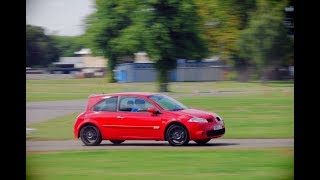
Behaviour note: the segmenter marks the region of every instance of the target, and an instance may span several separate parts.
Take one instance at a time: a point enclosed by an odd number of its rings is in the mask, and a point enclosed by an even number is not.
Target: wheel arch
[[[186,129],[188,136],[190,139],[190,134],[188,129],[183,123],[176,121],[172,121],[174,122],[171,122],[168,124],[167,125],[165,128],[163,136],[164,136],[164,140],[167,141],[166,135],[167,131],[170,126],[175,124],[180,125]]]
[[[102,137],[101,131],[98,125],[94,123],[90,122],[86,122],[84,123],[79,126],[78,134],[77,132],[77,136],[79,139],[81,130],[84,126],[90,125],[95,126],[100,132],[100,133]]]

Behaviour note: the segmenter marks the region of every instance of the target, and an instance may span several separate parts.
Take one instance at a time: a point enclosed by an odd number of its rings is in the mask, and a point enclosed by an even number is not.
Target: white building
[[[60,58],[59,62],[57,62],[53,63],[53,69],[52,67],[50,71],[51,73],[60,74],[67,74],[86,73],[90,73],[94,75],[92,76],[103,76],[105,73],[107,65],[107,61],[104,57],[98,56],[92,56],[91,54],[91,50],[85,48],[73,53],[77,56],[71,57],[60,57]]]

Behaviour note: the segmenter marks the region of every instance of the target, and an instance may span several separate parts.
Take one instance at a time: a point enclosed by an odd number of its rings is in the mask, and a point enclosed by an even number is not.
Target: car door
[[[90,114],[90,119],[91,119],[99,124],[101,133],[103,137],[103,139],[121,139],[124,135],[122,130],[117,127],[121,125],[122,121],[119,121],[119,113],[117,109],[118,105],[118,98],[119,97],[115,96],[113,97],[109,97],[101,101],[94,106],[93,105],[92,111]]]
[[[147,111],[148,108],[155,108],[148,100],[142,97],[128,96],[121,96],[119,99],[119,112],[121,116],[119,120],[123,126],[120,128],[124,131],[123,133],[126,139],[154,139],[152,140],[160,139],[161,134],[160,132],[163,125],[161,120],[162,114],[153,114]]]

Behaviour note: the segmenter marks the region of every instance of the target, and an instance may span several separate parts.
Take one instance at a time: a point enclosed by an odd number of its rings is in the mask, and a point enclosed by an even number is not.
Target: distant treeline
[[[50,64],[59,60],[59,58],[63,56],[66,57],[74,56],[74,52],[78,51],[82,48],[85,47],[83,42],[81,42],[81,36],[66,36],[50,35],[46,35],[44,29],[41,27],[29,25],[26,25],[26,67],[46,67],[50,65]]]
[[[168,82],[167,74],[170,69],[174,69],[176,65],[176,59],[181,58],[186,59],[190,58],[199,60],[204,57],[209,57],[213,55],[219,55],[222,60],[231,65],[241,74],[249,68],[254,69],[259,78],[266,73],[264,69],[293,65],[294,61],[293,54],[293,3],[289,0],[217,0],[213,1],[203,0],[154,0],[150,1],[132,0],[122,0],[114,1],[96,0],[96,11],[85,19],[86,30],[83,35],[74,37],[62,36],[45,36],[43,28],[27,25],[27,66],[46,66],[55,61],[61,56],[73,56],[75,51],[79,51],[83,47],[91,49],[93,53],[105,56],[109,60],[108,69],[112,70],[118,62],[120,56],[129,56],[138,51],[145,51],[154,62],[159,73],[159,82],[164,83]],[[115,81],[111,73],[110,81]]]

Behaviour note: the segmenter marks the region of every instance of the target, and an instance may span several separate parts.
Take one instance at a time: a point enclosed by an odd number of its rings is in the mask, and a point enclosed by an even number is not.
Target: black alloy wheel
[[[101,134],[99,130],[96,126],[90,125],[85,125],[87,126],[82,127],[80,131],[80,137],[83,143],[87,146],[96,146],[100,144],[102,140]]]
[[[183,126],[176,124],[172,124],[167,130],[166,134],[166,138],[170,145],[174,146],[178,146],[187,145],[189,141],[189,136],[187,130]]]

